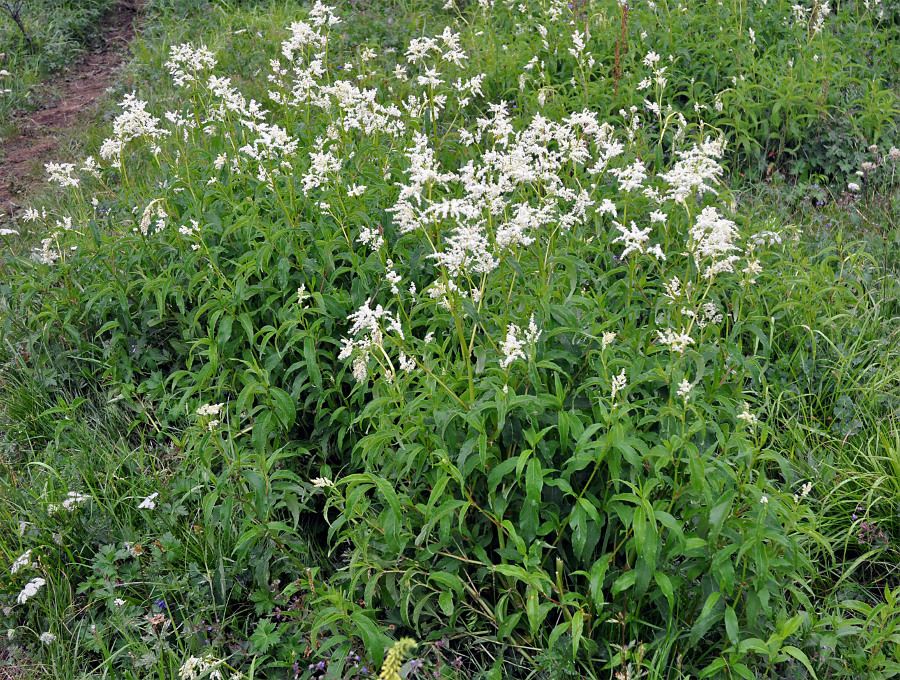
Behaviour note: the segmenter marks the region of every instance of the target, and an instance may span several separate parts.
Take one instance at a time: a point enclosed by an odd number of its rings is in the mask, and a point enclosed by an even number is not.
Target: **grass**
[[[0,52],[3,56],[0,67],[10,75],[0,76],[0,121],[5,121],[0,128],[0,136],[8,136],[14,132],[12,115],[16,112],[34,110],[54,94],[47,86],[52,76],[77,59],[95,41],[102,17],[110,11],[111,3],[106,0],[67,0],[63,2],[47,2],[43,0],[11,0],[4,5],[0,5]],[[13,20],[13,13],[22,25]]]
[[[267,94],[283,86],[266,78],[293,22],[310,20],[310,7],[291,0],[254,3],[152,0],[113,101],[135,91],[165,127],[164,110],[200,124],[128,141],[121,161],[104,160],[101,174],[32,197],[49,217],[17,222],[2,259],[0,564],[34,551],[23,573],[3,570],[0,627],[13,631],[0,658],[57,677],[171,677],[192,667],[233,677],[357,679],[374,676],[393,643],[408,635],[420,642],[402,677],[479,678],[893,677],[900,669],[898,546],[900,490],[897,189],[890,152],[896,121],[891,65],[892,14],[845,3],[815,32],[815,3],[803,23],[787,21],[789,6],[634,7],[624,14],[616,3],[447,6],[428,3],[347,3],[322,55],[326,79],[361,83],[384,107],[422,96],[422,116],[397,108],[404,130],[366,134],[347,126],[349,104],[281,106]],[[419,158],[408,149],[426,142],[445,173],[473,164],[491,178],[526,160],[506,159],[501,130],[479,138],[501,99],[507,101],[511,129],[522,130],[538,111],[555,123],[584,107],[598,110],[622,148],[611,168],[645,162],[648,186],[660,186],[682,152],[720,130],[732,149],[715,194],[695,185],[682,202],[620,191],[621,175],[589,173],[590,163],[569,159],[543,176],[497,192],[506,202],[478,224],[493,248],[520,207],[542,206],[552,216],[511,250],[496,249],[497,270],[455,272],[446,250],[454,237],[451,220],[403,233],[393,212]],[[239,147],[268,137],[199,80],[178,88],[166,65],[173,44],[207,45],[235,90],[262,103],[299,148],[259,159]],[[440,64],[445,81],[485,74],[468,107],[446,82],[428,86],[427,67],[403,57],[409,41],[447,28],[459,32],[465,65]],[[704,206],[737,224],[741,262],[708,278],[690,232]],[[638,251],[626,256],[610,214],[579,211],[556,187],[590,188],[596,207],[611,199],[623,224],[649,227],[666,260]],[[100,124],[73,132],[73,156],[97,155],[120,109],[109,105]],[[462,181],[429,182],[417,208],[444,197],[469,210],[484,209]],[[316,174],[310,167],[325,148],[342,161],[340,170]],[[541,153],[564,153],[570,129],[561,125]],[[628,105],[661,104],[633,129]],[[690,336],[683,352],[665,347],[666,330]],[[46,580],[33,599],[15,601],[29,578]],[[685,26],[703,61],[672,41]],[[34,248],[49,235],[56,262],[41,262]],[[807,90],[822,98],[811,109],[792,100]],[[378,303],[375,325],[349,326]],[[840,101],[853,102],[844,124],[833,118]],[[35,66],[16,87],[47,76]],[[650,90],[638,83],[664,66]],[[874,84],[854,95],[859,74]],[[446,94],[445,115],[430,108]],[[782,76],[787,57],[798,70]]]

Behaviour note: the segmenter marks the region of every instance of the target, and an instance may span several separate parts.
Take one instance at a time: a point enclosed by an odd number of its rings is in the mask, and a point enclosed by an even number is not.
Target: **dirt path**
[[[17,199],[41,177],[43,165],[56,159],[55,151],[64,133],[87,120],[96,102],[111,84],[126,55],[127,44],[135,34],[133,24],[137,11],[137,0],[118,0],[101,27],[102,46],[70,69],[56,76],[48,84],[59,96],[42,110],[16,117],[18,135],[0,142],[0,213],[14,214],[21,205],[17,205]]]

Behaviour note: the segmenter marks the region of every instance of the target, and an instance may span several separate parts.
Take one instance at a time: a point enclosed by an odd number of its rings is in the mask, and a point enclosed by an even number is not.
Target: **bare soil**
[[[134,22],[138,9],[137,0],[119,0],[101,25],[101,46],[70,68],[56,76],[48,84],[48,89],[59,94],[40,111],[17,116],[14,122],[18,134],[0,142],[0,212],[12,214],[22,207],[15,201],[41,178],[43,165],[56,159],[54,154],[64,134],[89,120],[98,100],[111,85],[127,55],[127,46],[134,34]]]

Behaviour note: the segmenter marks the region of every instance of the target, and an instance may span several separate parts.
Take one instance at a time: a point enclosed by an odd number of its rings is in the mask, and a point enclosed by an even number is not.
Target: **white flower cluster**
[[[38,577],[28,582],[17,597],[17,602],[20,604],[25,604],[27,600],[35,596],[38,592],[46,583],[45,579]]]
[[[81,181],[72,175],[75,170],[75,165],[71,163],[56,163],[52,162],[45,164],[45,169],[49,176],[49,181],[58,183],[61,187],[70,187],[77,188]]]
[[[500,351],[501,355],[500,366],[504,369],[508,368],[513,361],[526,359],[524,348],[527,346],[532,346],[536,343],[540,336],[540,332],[535,321],[533,313],[523,337],[519,337],[521,332],[518,326],[514,324],[507,325],[506,340],[501,344]]]
[[[217,404],[205,404],[201,406],[196,410],[196,415],[210,419],[205,424],[206,429],[213,431],[222,421],[218,418],[224,406],[224,403],[219,403]]]
[[[29,549],[14,561],[10,568],[10,574],[14,575],[21,569],[29,567],[31,564],[31,558],[32,550]]]
[[[148,103],[137,99],[133,93],[126,96],[119,106],[125,111],[114,119],[113,126],[113,136],[106,139],[101,146],[100,155],[104,160],[114,159],[119,161],[126,143],[134,139],[145,138],[155,145],[163,137],[169,135],[170,131],[159,127],[160,119],[154,116],[146,110]]]
[[[83,495],[77,492],[68,492],[66,498],[59,504],[49,504],[46,511],[51,515],[55,514],[61,510],[71,512],[77,509],[80,505],[89,500],[89,496]]]
[[[207,677],[213,680],[223,680],[222,672],[217,668],[222,662],[214,658],[210,653],[201,657],[191,656],[181,665],[179,672],[179,676],[181,680],[195,680],[209,672]]]
[[[147,497],[143,499],[141,503],[138,505],[138,509],[146,509],[151,510],[155,509],[156,505],[155,499],[159,496],[159,492],[155,492]]]
[[[197,48],[186,43],[177,46],[173,46],[170,50],[169,59],[164,65],[173,77],[176,86],[181,87],[187,83],[197,81],[197,73],[214,68],[217,62],[214,55],[204,44]]]
[[[343,360],[354,357],[352,372],[358,382],[366,382],[368,375],[368,358],[377,348],[386,359],[387,357],[383,347],[384,330],[395,333],[400,339],[404,340],[404,335],[399,322],[394,314],[379,305],[372,309],[368,300],[355,312],[348,316],[348,321],[354,322],[348,333],[350,337],[342,339],[342,347],[338,359]],[[410,371],[415,364],[410,365],[404,360],[402,368]],[[388,377],[393,375],[392,369],[388,369]],[[352,339],[362,333],[364,337],[357,339]]]

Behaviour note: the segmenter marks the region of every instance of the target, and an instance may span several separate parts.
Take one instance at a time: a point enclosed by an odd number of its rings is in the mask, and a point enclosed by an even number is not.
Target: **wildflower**
[[[183,680],[194,680],[199,677],[204,675],[207,671],[213,670],[208,677],[217,680],[221,680],[222,676],[221,672],[215,668],[222,662],[214,658],[210,653],[201,657],[190,656],[181,666],[179,672],[179,677]]]
[[[764,505],[767,505],[769,501],[767,497],[768,496],[763,495],[760,499],[760,503]]]
[[[667,345],[671,351],[683,354],[688,345],[694,344],[693,338],[683,328],[680,332],[676,332],[671,329],[666,329],[665,332],[658,331],[658,337],[661,342]]]
[[[412,638],[403,638],[394,644],[388,652],[377,680],[401,680],[399,673],[401,667],[406,656],[416,648],[417,644]]]
[[[719,177],[722,173],[723,169],[716,159],[721,158],[724,152],[726,144],[724,138],[713,140],[707,138],[699,146],[695,144],[690,150],[676,152],[679,159],[672,168],[661,176],[670,186],[667,197],[680,203],[686,202],[687,198],[696,192],[701,193],[708,192],[717,193],[710,184],[718,182]]]
[[[69,186],[76,188],[80,185],[80,180],[72,176],[75,169],[74,164],[68,163],[47,163],[44,168],[49,175],[49,181],[53,182],[57,182],[63,187]]]
[[[514,361],[518,359],[526,359],[523,349],[525,342],[517,337],[520,332],[519,326],[510,323],[507,327],[506,339],[501,346],[501,352],[503,356],[500,362],[501,367],[505,369]]]
[[[752,414],[749,409],[749,406],[747,402],[743,402],[743,408],[742,412],[738,414],[737,418],[747,423],[750,427],[757,425],[759,421],[756,415]]]
[[[305,300],[309,298],[310,294],[306,292],[306,286],[304,282],[297,290],[298,305],[302,308],[300,309],[305,308]]]
[[[224,406],[224,403],[219,403],[217,404],[205,404],[200,407],[196,410],[196,414],[200,416],[218,416]]]
[[[807,497],[810,492],[812,488],[812,482],[806,482],[801,488],[801,493],[793,496],[795,503],[798,504]],[[854,513],[853,517],[854,521],[857,517]]]
[[[123,599],[121,598],[117,598],[113,601],[116,607],[120,607],[124,606],[127,602]]]
[[[113,136],[105,140],[101,146],[100,155],[103,159],[119,158],[127,142],[142,136],[153,143],[171,132],[159,127],[160,120],[146,111],[147,102],[136,99],[134,94],[126,95],[120,106],[124,111],[113,122]]]
[[[312,480],[313,485],[317,488],[321,488],[334,487],[335,485],[333,481],[327,478],[323,477],[319,477]]]
[[[707,206],[700,214],[689,232],[692,244],[692,252],[699,269],[703,259],[712,260],[704,272],[705,278],[711,278],[717,273],[733,271],[733,264],[739,258],[728,253],[741,250],[734,243],[738,236],[737,230],[734,222],[721,217],[715,207]]]
[[[608,331],[603,333],[601,341],[601,349],[605,349],[611,344],[615,341],[617,333]]]
[[[48,631],[41,634],[40,637],[40,641],[45,644],[50,644],[56,640],[57,636]]]
[[[187,43],[170,47],[169,60],[163,65],[168,69],[174,80],[176,86],[181,87],[186,83],[195,81],[197,72],[213,68],[217,63],[213,53],[204,45],[196,49]]]
[[[618,376],[614,377],[611,382],[611,398],[615,399],[616,395],[626,387],[627,383],[626,372],[624,368],[623,368]]]
[[[367,354],[359,354],[354,359],[351,372],[357,382],[362,383],[367,380],[368,375]]]
[[[46,584],[45,579],[38,577],[31,580],[24,588],[17,597],[17,601],[19,604],[23,604],[27,602],[27,600],[36,595],[40,588]]]
[[[68,492],[66,498],[59,504],[50,504],[47,509],[48,514],[52,515],[61,510],[65,510],[71,512],[78,508],[83,503],[87,501],[90,498],[77,492]]]
[[[153,510],[156,506],[155,499],[159,496],[159,492],[155,492],[147,497],[139,504],[138,509],[144,509]]]
[[[848,190],[852,192],[857,193],[861,191],[860,185],[854,182],[850,182],[849,184],[848,182]]]
[[[20,569],[28,567],[31,562],[31,554],[33,550],[29,549],[14,561],[10,568],[10,574],[13,575],[17,573]]]
[[[686,378],[680,382],[678,391],[677,392],[677,396],[683,398],[686,403],[689,399],[693,386]]]
[[[622,234],[612,241],[613,243],[624,242],[625,248],[621,255],[623,259],[633,252],[642,252],[649,239],[651,227],[644,229],[638,229],[632,220],[629,229],[619,223],[614,221],[615,226]]]

